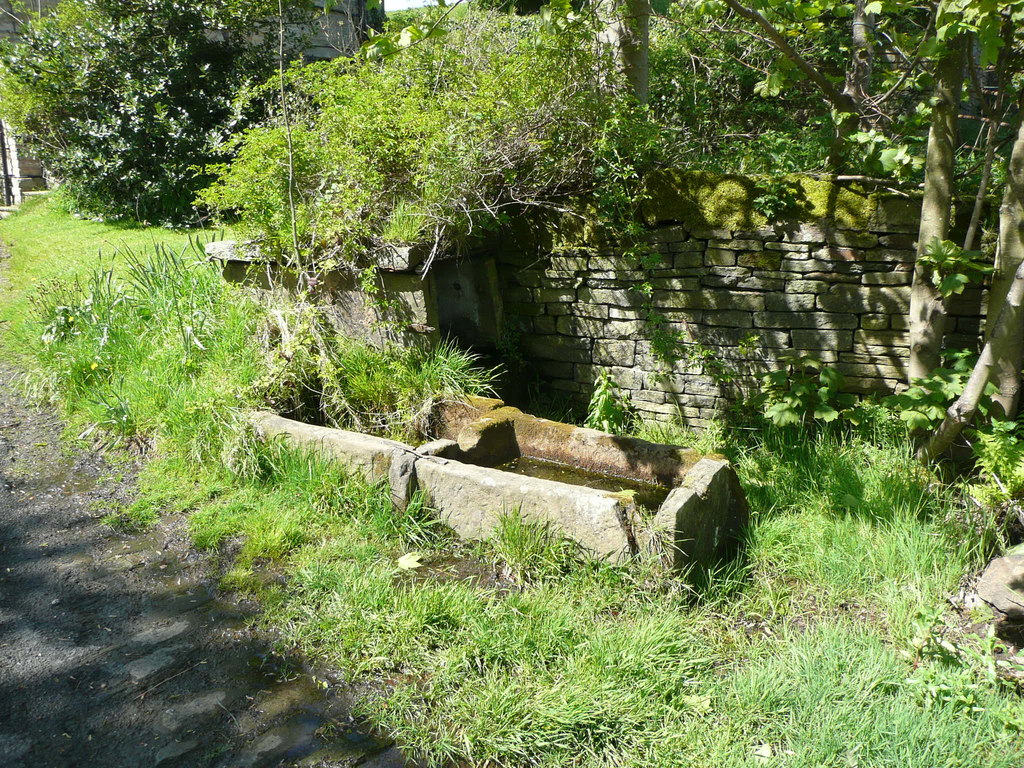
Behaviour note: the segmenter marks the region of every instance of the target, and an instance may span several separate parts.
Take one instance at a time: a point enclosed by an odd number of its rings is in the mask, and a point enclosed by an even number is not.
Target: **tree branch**
[[[769,41],[807,77],[811,82],[815,84],[827,100],[840,112],[859,114],[858,106],[853,99],[839,90],[833,82],[826,77],[797,51],[790,44],[779,30],[763,15],[755,9],[747,7],[737,0],[725,0],[726,5],[737,14],[755,23],[763,30]]]

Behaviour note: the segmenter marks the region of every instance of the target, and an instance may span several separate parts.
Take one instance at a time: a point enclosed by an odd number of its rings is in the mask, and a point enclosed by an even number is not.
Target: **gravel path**
[[[15,394],[11,370],[0,363],[0,765],[4,768],[189,766],[219,768],[260,768],[264,766],[364,766],[378,768],[405,765],[396,749],[368,735],[349,716],[350,700],[324,694],[297,661],[267,654],[267,646],[246,629],[247,610],[219,597],[211,585],[212,565],[189,549],[179,521],[169,521],[144,536],[116,535],[99,519],[131,494],[132,471],[112,468],[95,455],[62,452],[61,425],[52,414],[33,408]]]

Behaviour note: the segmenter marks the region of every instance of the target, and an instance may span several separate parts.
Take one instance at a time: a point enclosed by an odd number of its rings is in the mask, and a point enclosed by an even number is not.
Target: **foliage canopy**
[[[20,30],[21,44],[0,43],[0,115],[30,139],[51,173],[63,182],[75,206],[87,212],[157,220],[180,220],[192,217],[195,192],[209,182],[208,164],[224,157],[221,142],[259,112],[258,104],[250,100],[242,110],[236,104],[237,95],[269,77],[276,63],[277,45],[268,46],[264,36],[277,5],[266,0],[246,4],[236,0],[64,0],[51,13],[30,19]],[[309,11],[294,9],[296,19]]]

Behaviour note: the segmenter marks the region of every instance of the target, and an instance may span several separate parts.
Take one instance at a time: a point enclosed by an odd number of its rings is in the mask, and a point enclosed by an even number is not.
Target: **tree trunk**
[[[851,32],[851,58],[843,92],[858,104],[862,104],[869,94],[874,56],[872,37],[872,30],[874,26],[874,14],[866,13],[867,0],[855,0]]]
[[[1024,261],[1021,261],[1011,281],[1009,289],[988,341],[985,345],[961,396],[950,406],[942,423],[925,445],[920,448],[917,454],[918,459],[924,462],[930,461],[944,453],[962,431],[974,418],[981,398],[999,358],[1007,344],[1016,346],[1018,353],[1016,369],[1019,383],[1020,358],[1019,354],[1021,337],[1024,333],[1024,313],[1021,306],[1024,301]],[[1019,233],[1022,220],[1018,215],[1015,224]]]
[[[599,11],[606,25],[601,38],[614,50],[619,67],[626,77],[639,102],[646,103],[648,98],[649,60],[649,23],[651,10],[649,0],[599,0]]]
[[[1006,188],[1000,209],[999,243],[988,307],[988,317],[1001,319],[1008,306],[1008,296],[1024,263],[1024,122],[1020,123],[1008,166]],[[994,402],[1001,407],[1006,418],[1015,418],[1019,405],[1022,359],[1024,351],[1024,334],[1018,308],[1010,308],[1017,332],[996,340],[997,329],[993,328],[989,335],[994,344],[992,378],[999,391],[993,397]]]
[[[962,35],[952,42],[950,49],[938,66],[933,112],[927,147],[924,190],[916,260],[910,306],[910,355],[909,380],[927,376],[938,365],[945,328],[946,312],[944,300],[932,282],[930,269],[923,263],[922,257],[931,242],[948,239],[952,212],[953,177],[959,106],[962,89],[965,39]]]
[[[874,56],[871,32],[874,25],[874,15],[866,12],[867,0],[855,0],[851,29],[851,57],[842,94],[858,107],[857,112],[853,113],[847,112],[837,121],[836,134],[830,148],[828,162],[832,170],[841,170],[846,150],[846,139],[861,126],[867,127],[863,114],[863,105],[869,93]]]

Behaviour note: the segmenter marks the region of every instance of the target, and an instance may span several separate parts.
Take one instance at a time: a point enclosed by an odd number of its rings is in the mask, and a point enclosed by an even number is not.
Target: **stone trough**
[[[748,505],[733,468],[724,458],[537,418],[496,400],[473,398],[464,403],[447,404],[435,410],[428,442],[418,447],[361,433],[310,425],[269,413],[256,413],[253,421],[257,432],[264,440],[281,440],[291,448],[312,451],[371,481],[389,480],[394,504],[402,509],[419,489],[444,522],[466,539],[486,539],[494,533],[503,515],[516,514],[529,521],[547,525],[599,557],[619,562],[641,553],[657,553],[676,569],[712,566],[736,554],[748,516]]]

